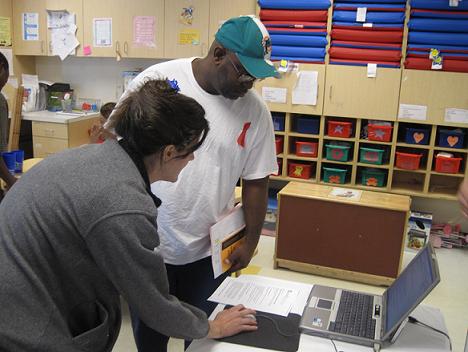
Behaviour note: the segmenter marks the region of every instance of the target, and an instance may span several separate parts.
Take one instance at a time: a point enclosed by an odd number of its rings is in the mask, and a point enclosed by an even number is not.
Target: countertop
[[[31,121],[40,122],[45,122],[66,124],[99,116],[99,112],[83,113],[72,113],[52,112],[45,110],[41,111],[38,111],[22,113],[22,119]]]

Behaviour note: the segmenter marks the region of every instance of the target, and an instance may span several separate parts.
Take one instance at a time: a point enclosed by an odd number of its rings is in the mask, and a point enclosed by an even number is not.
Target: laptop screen
[[[438,268],[432,262],[432,246],[426,245],[408,265],[405,269],[387,290],[386,295],[387,300],[386,307],[386,319],[384,336],[405,318],[439,281]]]

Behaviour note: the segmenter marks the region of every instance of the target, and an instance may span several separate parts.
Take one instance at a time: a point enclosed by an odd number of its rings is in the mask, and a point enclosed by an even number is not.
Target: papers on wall
[[[313,105],[317,105],[318,77],[318,71],[297,71],[297,77],[296,84],[292,92],[292,104]]]
[[[155,24],[156,20],[155,16],[134,16],[133,21],[133,45],[137,46],[156,47],[155,40]]]
[[[39,83],[38,76],[36,75],[22,74],[22,85],[24,88],[24,94],[23,98],[22,111],[25,112],[36,111],[36,104],[38,100],[39,88]]]
[[[200,31],[195,29],[184,29],[179,32],[178,39],[178,44],[181,45],[199,45],[200,43]]]
[[[242,231],[245,227],[245,221],[242,206],[239,204],[210,228],[210,234],[212,258],[212,263],[214,275],[214,279],[229,269],[228,265],[224,264],[224,260],[243,242],[243,233]]]
[[[93,18],[93,47],[112,47],[112,18]]]
[[[37,13],[22,13],[22,27],[23,35],[22,37],[24,41],[38,41],[39,39],[39,14]]]
[[[254,275],[242,275],[237,278],[227,277],[223,282],[208,300],[219,303],[233,305],[242,304],[246,307],[257,311],[270,313],[283,316],[287,316],[290,313],[302,315],[303,311],[312,288],[312,285]]]
[[[445,116],[444,120],[445,122],[456,123],[460,123],[467,124],[468,122],[468,110],[464,109],[452,108],[446,108],[445,111]]]
[[[0,45],[5,46],[10,46],[12,45],[11,34],[11,18],[9,17],[0,17]]]
[[[275,103],[286,103],[287,89],[287,88],[266,87],[262,87],[262,96],[265,101]]]
[[[13,58],[12,49],[10,48],[0,48],[0,51],[5,57],[6,58],[9,65],[9,75],[12,76],[14,75],[13,64]]]
[[[75,35],[77,28],[75,21],[75,14],[71,14],[66,10],[47,10],[48,16],[48,27],[50,31],[51,40],[50,43],[51,47],[50,48],[52,55],[58,55],[62,61],[70,54],[75,54],[75,50],[79,43]]]
[[[401,119],[408,119],[424,121],[427,117],[427,106],[418,105],[406,104],[400,104],[399,107],[399,111],[398,118]]]

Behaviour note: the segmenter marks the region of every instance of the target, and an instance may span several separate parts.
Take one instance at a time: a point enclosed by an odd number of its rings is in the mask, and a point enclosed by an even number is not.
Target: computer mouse
[[[251,319],[255,321],[256,321],[256,319],[255,315],[251,314],[247,314],[247,315],[244,316]]]

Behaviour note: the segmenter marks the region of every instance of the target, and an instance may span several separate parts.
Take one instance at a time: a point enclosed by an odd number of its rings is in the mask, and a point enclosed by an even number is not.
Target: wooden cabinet
[[[401,85],[400,99],[399,104],[405,104],[418,105],[427,107],[427,115],[425,120],[419,122],[424,123],[440,124],[457,126],[464,125],[468,126],[468,121],[451,122],[445,120],[446,109],[454,108],[467,110],[468,115],[468,73],[441,72],[414,70],[403,70]],[[412,122],[418,122],[413,120]]]
[[[363,118],[372,118],[384,120],[395,120],[397,115],[401,71],[397,69],[383,68],[378,68],[376,78],[367,78],[367,67],[359,67],[335,65],[328,65],[326,71],[326,83],[324,103],[324,114],[330,116],[337,116]]]
[[[42,56],[48,54],[47,43],[47,27],[46,0],[25,0],[21,1],[12,1],[13,11],[13,31],[14,53],[16,55],[29,55]],[[32,28],[26,29],[29,33],[25,33],[24,18],[29,13],[31,18],[25,21],[31,25],[37,24],[37,28]]]
[[[164,39],[164,58],[177,58],[197,56],[203,56],[207,54],[211,41],[208,37],[209,30],[210,6],[210,2],[205,0],[165,0],[165,27],[166,29]],[[191,17],[186,13],[192,12]]]

